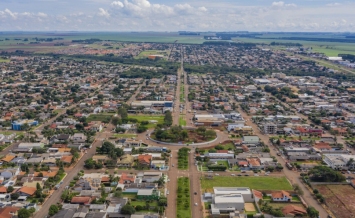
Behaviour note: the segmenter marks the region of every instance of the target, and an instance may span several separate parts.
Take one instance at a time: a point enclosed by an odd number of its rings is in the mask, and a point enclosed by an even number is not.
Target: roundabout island
[[[184,128],[180,126],[172,126],[169,128],[161,128],[157,127],[152,133],[148,135],[149,140],[153,141],[159,144],[170,145],[197,145],[195,146],[202,145],[206,145],[215,141],[216,141],[218,137],[215,131],[204,127],[193,128],[189,127],[190,128]]]

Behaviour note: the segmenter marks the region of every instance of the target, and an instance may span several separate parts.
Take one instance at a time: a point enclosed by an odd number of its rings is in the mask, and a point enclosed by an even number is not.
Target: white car
[[[196,203],[193,205],[197,206],[199,204]]]
[[[231,176],[235,176],[235,174],[231,174]]]

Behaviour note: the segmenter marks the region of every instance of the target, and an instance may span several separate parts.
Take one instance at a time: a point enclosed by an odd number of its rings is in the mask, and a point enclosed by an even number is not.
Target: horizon
[[[254,1],[240,0],[222,0],[215,2],[196,0],[176,0],[167,2],[162,0],[46,0],[34,0],[30,1],[18,0],[3,0],[0,9],[0,31],[159,31],[168,31],[173,32],[183,29],[187,31],[206,31],[211,30],[219,32],[229,30],[247,30],[253,32],[339,32],[353,31],[355,26],[355,16],[352,8],[355,8],[355,2],[350,2],[346,0],[325,0],[321,1],[307,0],[287,0],[283,1],[273,0],[258,0]]]

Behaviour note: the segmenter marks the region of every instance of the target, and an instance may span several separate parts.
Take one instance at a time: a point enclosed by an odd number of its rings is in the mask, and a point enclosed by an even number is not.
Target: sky
[[[355,32],[355,0],[287,0],[283,1],[257,0],[0,0],[0,31],[264,31],[331,32]]]

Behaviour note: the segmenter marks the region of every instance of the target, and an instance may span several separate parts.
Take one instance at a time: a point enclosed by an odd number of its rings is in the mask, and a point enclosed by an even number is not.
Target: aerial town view
[[[355,61],[354,4],[350,1],[313,1],[301,0],[292,2],[224,0],[218,2],[144,0],[102,1],[91,0],[51,1],[34,0],[30,2],[15,0],[0,2],[0,218],[245,218],[301,217],[312,218],[355,218]]]

